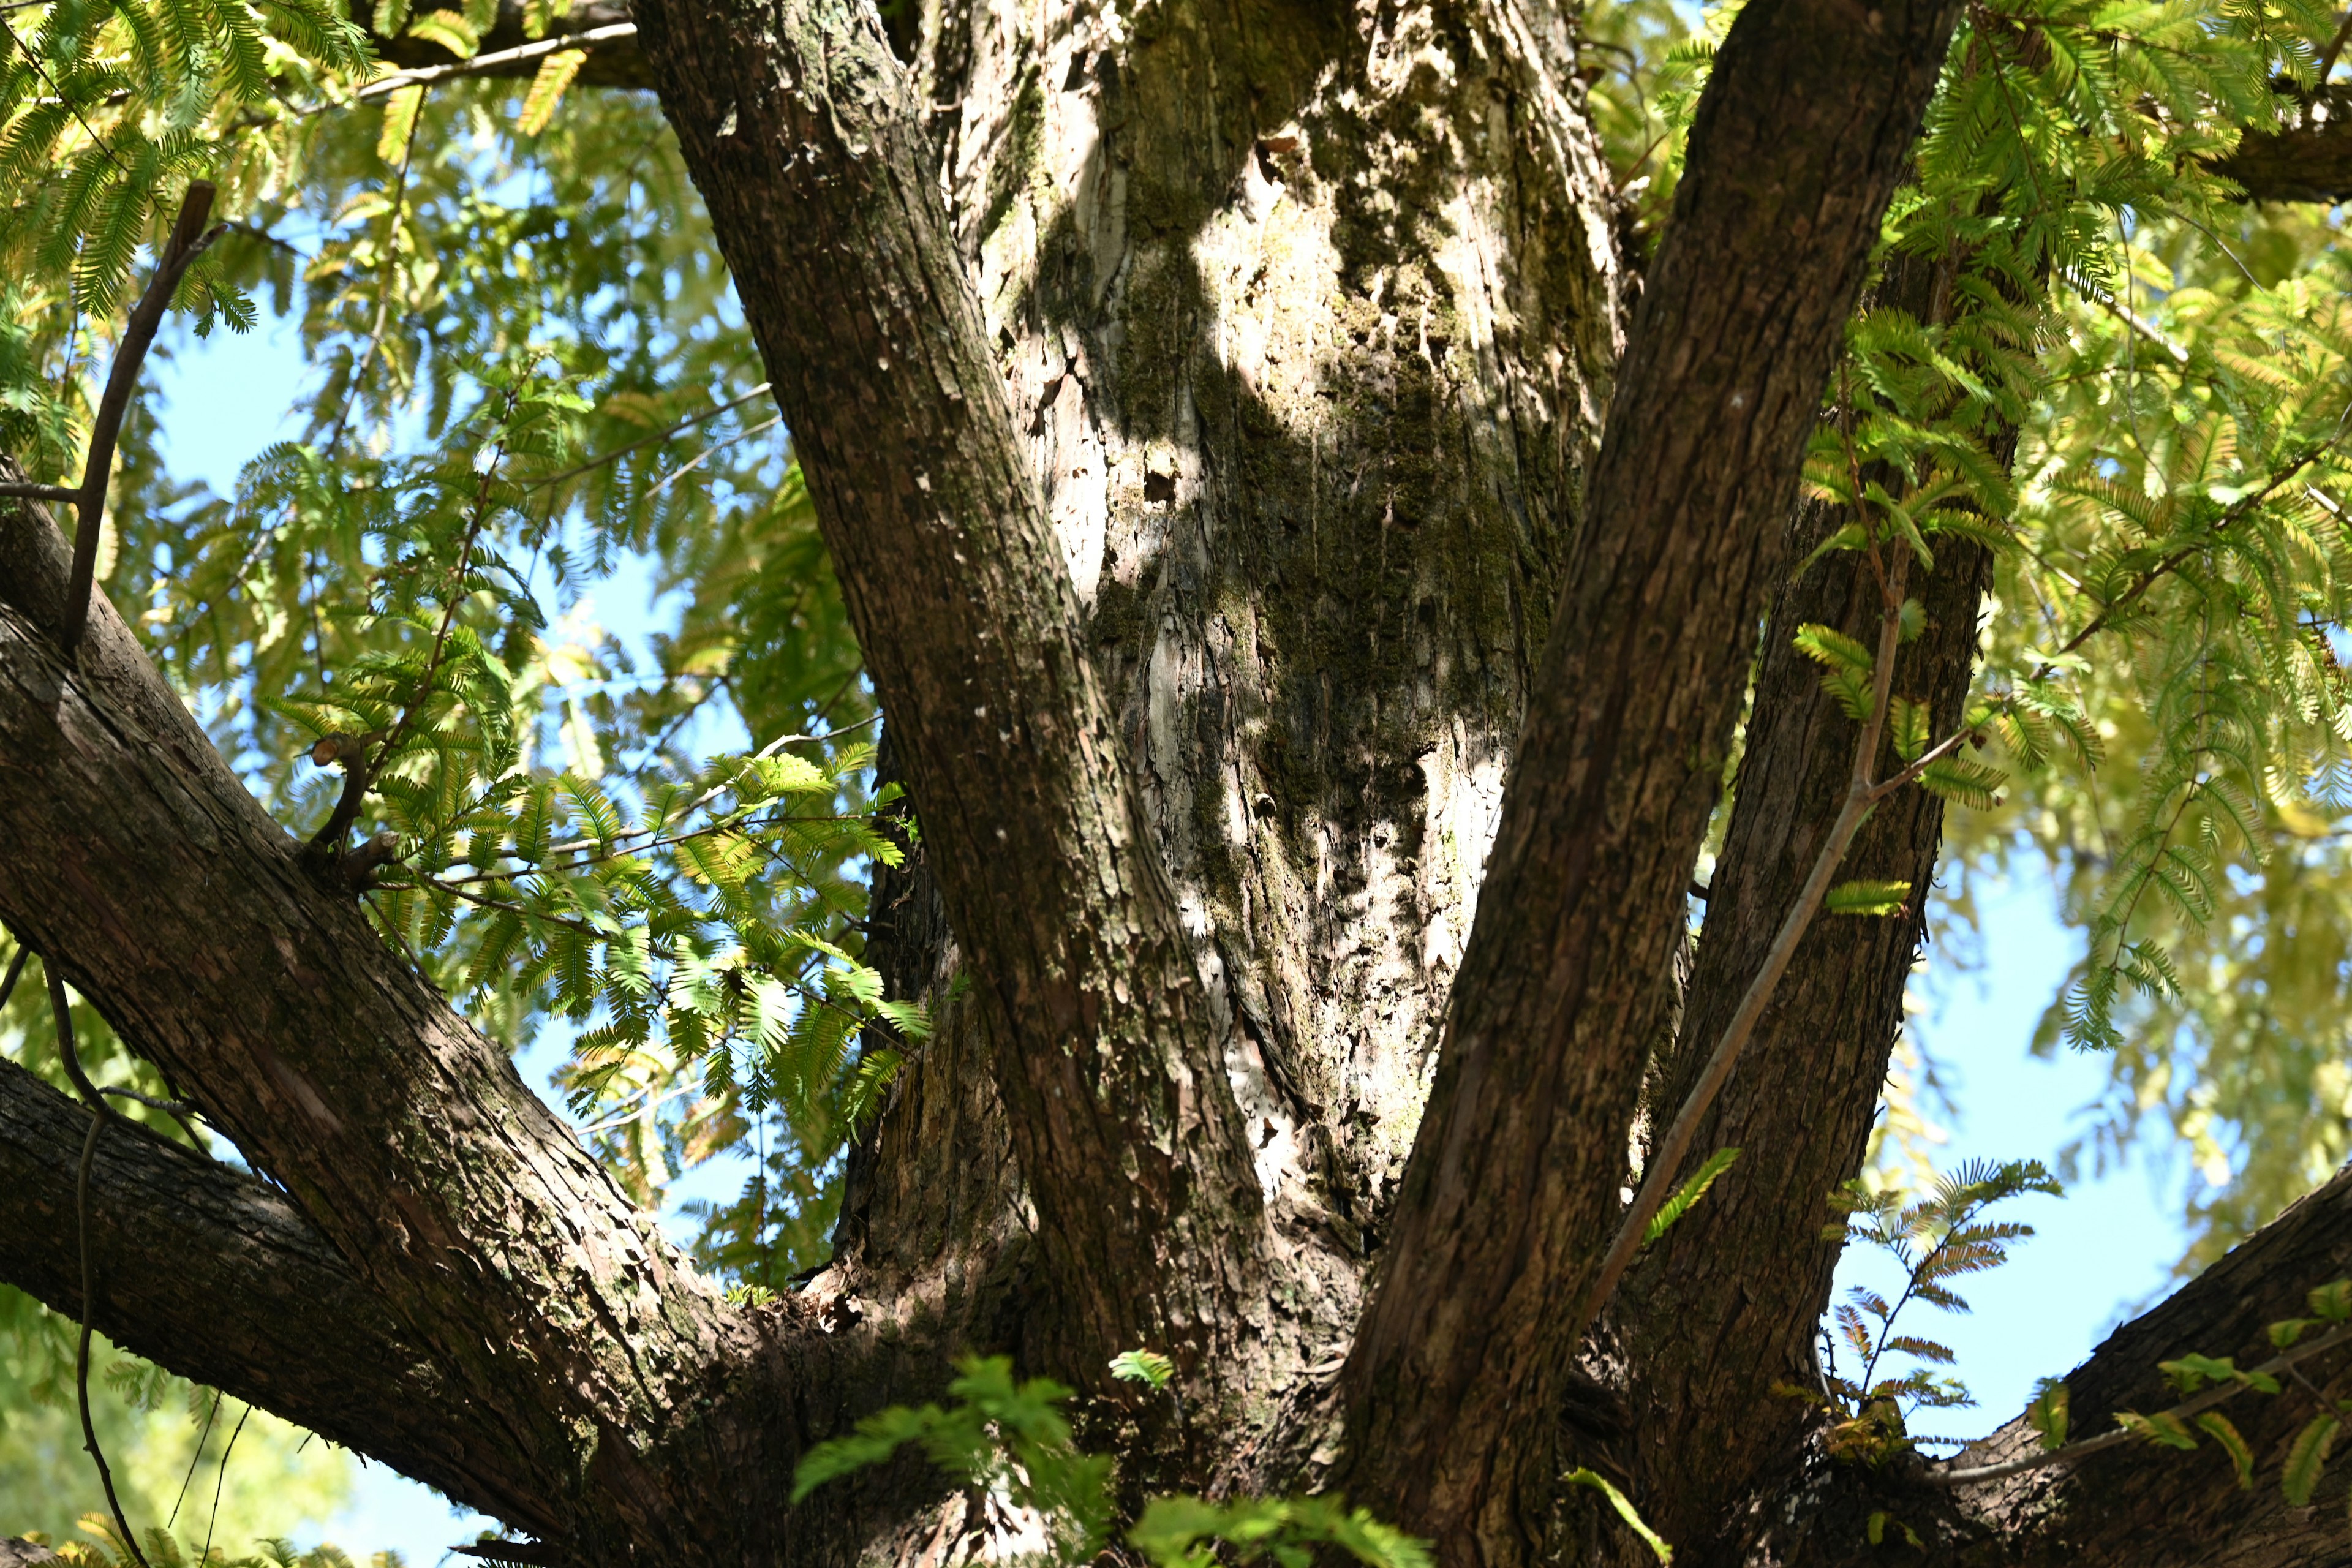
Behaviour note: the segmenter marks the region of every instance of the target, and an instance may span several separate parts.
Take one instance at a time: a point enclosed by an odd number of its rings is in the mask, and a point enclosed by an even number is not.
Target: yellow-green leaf
[[[2250,1489],[2253,1483],[2253,1458],[2250,1447],[2228,1418],[2217,1411],[2207,1411],[2195,1416],[2196,1425],[2214,1437],[2229,1456],[2234,1467],[2240,1489]]]
[[[2195,1437],[2176,1416],[2168,1412],[2160,1412],[2154,1416],[2144,1416],[2133,1412],[2125,1411],[2116,1413],[2117,1423],[2153,1444],[2182,1449],[2193,1449],[2197,1445]]]
[[[2341,1426],[2336,1415],[2323,1414],[2315,1417],[2300,1431],[2290,1447],[2281,1485],[2286,1500],[2294,1507],[2306,1506],[2326,1463],[2329,1450]]]
[[[457,11],[435,10],[415,18],[407,29],[408,36],[440,45],[462,59],[470,59],[479,49],[479,37],[476,30]]]
[[[394,91],[386,99],[382,128],[376,147],[376,157],[388,165],[397,165],[405,158],[420,107],[424,90],[421,86],[413,86]],[[378,210],[389,210],[389,202],[381,202]],[[353,215],[345,213],[346,221]]]
[[[584,50],[562,50],[545,58],[536,73],[516,123],[518,133],[527,136],[538,136],[548,126],[563,95],[579,72],[586,56]]]
[[[1662,1564],[1672,1564],[1673,1550],[1642,1518],[1633,1504],[1613,1484],[1589,1468],[1580,1467],[1562,1478],[1568,1484],[1586,1486],[1601,1492],[1617,1514],[1645,1543]]]
[[[1912,883],[1905,880],[1855,880],[1832,887],[1824,897],[1824,908],[1832,914],[1870,917],[1899,915],[1906,908]]]

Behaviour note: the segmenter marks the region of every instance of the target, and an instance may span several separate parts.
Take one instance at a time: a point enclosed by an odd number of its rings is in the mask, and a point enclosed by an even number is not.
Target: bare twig
[[[149,286],[131,312],[94,419],[81,484],[75,499],[77,522],[62,647],[68,658],[74,654],[85,626],[92,593],[102,513],[121,424],[127,414],[143,361],[187,268],[224,230],[205,228],[216,190],[209,181],[192,181]]]
[[[0,497],[39,500],[51,503],[72,502],[79,499],[79,490],[60,486],[11,482],[0,484]]]
[[[776,416],[717,442],[656,482],[647,492],[648,499],[660,494],[677,480],[699,467],[712,456],[730,446],[761,433],[781,422],[781,416]]]
[[[1597,1319],[1645,1240],[1648,1226],[1673,1190],[1675,1180],[1704,1119],[1729,1077],[1811,921],[1856,831],[1885,792],[1871,778],[1890,706],[1895,661],[1900,646],[1901,607],[1910,553],[1898,549],[1882,579],[1880,626],[1870,712],[1857,740],[1846,797],[1798,895],[1701,1074],[1664,1137],[1650,1153],[1643,1184],[1624,1218],[1583,1305],[1577,1337]]]
[[[118,1497],[111,1473],[94,1427],[89,1392],[89,1375],[95,1300],[95,1271],[89,1247],[89,1179],[99,1131],[113,1113],[91,1083],[79,1059],[64,984],[56,964],[45,961],[45,977],[52,1007],[61,1064],[90,1110],[91,1120],[79,1161],[77,1191],[78,1241],[81,1276],[80,1328],[77,1355],[77,1391],[85,1446],[98,1469],[107,1501],[127,1551],[141,1568],[151,1568],[127,1521]]]
[[[643,448],[667,440],[755,399],[770,390],[770,384],[764,382],[741,395],[693,415],[666,429],[646,436],[524,487],[524,493],[532,493],[579,476]]]
[[[2348,9],[2317,63],[2315,79],[2315,92],[2325,89],[2327,79],[2348,41],[2352,41],[2352,9]]]
[[[1953,1487],[1980,1483],[2073,1462],[2129,1441],[2137,1435],[2127,1427],[2119,1426],[2105,1433],[2063,1447],[1995,1465],[1952,1470],[1929,1471],[1927,1479],[1938,1485]],[[2245,1376],[2273,1376],[2324,1352],[2352,1342],[2352,1324],[2344,1325],[2303,1345],[2294,1346],[2250,1371]],[[2186,1399],[2162,1414],[2184,1420],[2221,1404],[2243,1391],[2248,1385],[2243,1380],[2232,1380]]]
[[[407,87],[479,73],[512,64],[571,49],[583,49],[635,36],[637,29],[635,23],[618,23],[563,35],[445,65],[417,68],[394,73],[366,84],[348,100],[330,100],[297,110],[299,117],[394,93]]]

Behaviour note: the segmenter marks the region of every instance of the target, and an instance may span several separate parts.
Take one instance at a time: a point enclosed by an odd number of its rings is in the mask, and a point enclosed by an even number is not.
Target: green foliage
[[[2002,1265],[2011,1245],[2034,1234],[2029,1225],[1985,1218],[1990,1207],[2031,1193],[2059,1196],[2063,1190],[2037,1161],[1969,1161],[1937,1180],[1930,1192],[1907,1201],[1902,1192],[1874,1192],[1855,1182],[1831,1200],[1841,1219],[1823,1233],[1829,1239],[1859,1239],[1887,1256],[1904,1274],[1905,1287],[1894,1300],[1859,1285],[1834,1309],[1835,1337],[1826,1336],[1825,1404],[1839,1419],[1830,1436],[1834,1453],[1877,1464],[1921,1441],[1948,1441],[1910,1434],[1906,1416],[1916,1410],[1960,1407],[1975,1403],[1958,1377],[1931,1369],[1953,1364],[1954,1352],[1937,1342],[1896,1331],[1898,1320],[1916,1302],[1958,1313],[1969,1309],[1951,1282]],[[2043,1413],[2036,1426],[2048,1444],[2053,1428],[2063,1443],[2065,1421],[2063,1387],[2053,1395],[2046,1385],[2037,1405]],[[1881,1363],[1889,1354],[1908,1358],[1913,1366],[1900,1375],[1880,1376]]]
[[[351,1557],[332,1543],[322,1543],[307,1551],[298,1551],[290,1541],[281,1537],[255,1537],[250,1553],[238,1553],[226,1545],[156,1527],[144,1532],[140,1540],[152,1568],[354,1568]],[[138,1568],[138,1558],[127,1548],[110,1518],[93,1513],[81,1518],[79,1527],[89,1540],[60,1542],[55,1549],[59,1558],[75,1568]],[[380,1552],[370,1556],[368,1568],[404,1568],[398,1552]]]
[[[1073,1391],[1044,1378],[1014,1382],[1009,1359],[961,1360],[949,1406],[890,1407],[861,1421],[852,1435],[825,1441],[810,1449],[796,1468],[792,1500],[795,1505],[818,1487],[887,1461],[909,1444],[919,1446],[940,1469],[967,1488],[1023,1513],[1036,1531],[1037,1549],[1013,1553],[1072,1565],[1092,1562],[1109,1543],[1116,1519],[1111,1496],[1113,1460],[1078,1450],[1061,1410]],[[1124,1537],[1155,1568],[1206,1568],[1223,1560],[1246,1564],[1268,1557],[1280,1568],[1307,1568],[1329,1548],[1339,1547],[1370,1568],[1430,1568],[1424,1544],[1334,1498],[1237,1499],[1221,1504],[1182,1495],[1152,1499]],[[1112,1362],[1116,1376],[1168,1387],[1173,1365],[1150,1352],[1129,1352]]]
[[[1742,1152],[1735,1146],[1716,1152],[1661,1205],[1645,1229],[1643,1246],[1654,1244],[1673,1226],[1691,1210],[1717,1179],[1728,1170]]]
[[[1279,1568],[1305,1568],[1326,1558],[1326,1548],[1338,1547],[1369,1568],[1429,1568],[1433,1559],[1422,1542],[1380,1521],[1361,1508],[1352,1509],[1332,1498],[1274,1499],[1245,1498],[1220,1505],[1192,1496],[1153,1498],[1125,1538],[1156,1568],[1210,1568],[1220,1563],[1248,1563],[1269,1558]]]
[[[1885,917],[1902,913],[1907,906],[1912,885],[1906,880],[1854,880],[1834,886],[1825,894],[1822,908],[1828,913],[1864,917]]]
[[[1643,1519],[1634,1506],[1615,1485],[1588,1468],[1580,1467],[1565,1475],[1562,1479],[1570,1484],[1586,1487],[1600,1492],[1621,1521],[1638,1536],[1662,1564],[1671,1564],[1673,1550]]]
[[[1151,1351],[1139,1349],[1121,1352],[1110,1360],[1109,1369],[1116,1379],[1143,1383],[1156,1391],[1169,1389],[1175,1372],[1174,1363],[1164,1356]]]

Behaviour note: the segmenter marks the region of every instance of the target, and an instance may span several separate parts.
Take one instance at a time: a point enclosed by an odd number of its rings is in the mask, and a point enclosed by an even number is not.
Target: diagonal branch
[[[1175,1355],[1189,1381],[1263,1373],[1269,1245],[1254,1168],[1226,1074],[1224,1050],[1163,866],[1122,760],[1125,745],[1080,633],[1078,602],[1034,479],[955,236],[942,205],[928,111],[871,7],[796,0],[720,6],[696,0],[639,0],[640,40],[744,301],[910,787],[996,1046],[1000,1086],[1038,1218],[1058,1321],[1040,1327],[1059,1372],[1100,1377],[1108,1356],[1143,1342]]]
[[[1864,8],[1843,0],[1778,0],[1740,13],[1702,99],[1673,216],[1645,286],[1512,780],[1380,1281],[1345,1370],[1351,1494],[1383,1499],[1454,1563],[1509,1562],[1534,1552],[1517,1498],[1549,1482],[1555,1415],[1578,1339],[1560,1303],[1583,1300],[1618,1218],[1626,1139],[1646,1053],[1665,1010],[1661,976],[1685,919],[1683,892],[1709,815],[1764,602],[1779,569],[1803,450],[1872,246],[1944,58],[1958,5],[1936,0]]]
[[[253,1178],[174,1146],[127,1122],[112,1121],[99,1136],[91,1169],[90,1258],[103,1282],[93,1323],[117,1343],[195,1380],[268,1409],[495,1515],[529,1518],[529,1497],[469,1465],[463,1410],[451,1407],[446,1383],[407,1341],[382,1304],[283,1196]],[[75,1156],[90,1124],[86,1112],[21,1068],[0,1060],[0,1277],[65,1315],[79,1317],[83,1298],[75,1237]]]
[[[727,1549],[747,1525],[707,1471],[719,1456],[696,1435],[722,1368],[764,1356],[802,1329],[797,1315],[751,1321],[730,1313],[517,1075],[509,1059],[377,940],[359,906],[308,872],[297,843],[260,810],[100,596],[73,665],[38,628],[62,619],[70,574],[60,539],[44,520],[0,512],[0,916],[192,1098],[257,1167],[272,1174],[440,1371],[450,1394],[498,1435],[495,1457],[543,1520],[560,1513],[583,1551]],[[728,1463],[788,1468],[760,1438]]]

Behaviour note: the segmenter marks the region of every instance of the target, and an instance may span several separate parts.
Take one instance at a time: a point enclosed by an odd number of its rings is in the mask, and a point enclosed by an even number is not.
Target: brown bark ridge
[[[1632,1461],[1650,1521],[1672,1540],[1701,1543],[1735,1538],[1734,1508],[1784,1480],[1812,1420],[1810,1407],[1773,1388],[1819,1386],[1814,1342],[1841,1247],[1822,1235],[1833,1217],[1826,1198],[1858,1173],[1902,1016],[1904,991],[1925,933],[1925,904],[1940,843],[1942,802],[1916,787],[1885,801],[1855,837],[1838,878],[1909,881],[1914,893],[1899,916],[1867,920],[1821,915],[1807,932],[1695,1149],[1740,1148],[1740,1159],[1630,1276],[1613,1321],[1629,1364],[1629,1418],[1638,1449]],[[1880,616],[1879,587],[1864,557],[1837,553],[1782,587],[1767,626],[1732,811],[1685,1002],[1685,1053],[1704,1057],[1743,993],[1833,817],[1853,762],[1855,726],[1819,690],[1819,668],[1790,646],[1797,627],[1814,622],[1868,637]],[[1895,691],[1927,702],[1939,737],[1958,723],[1969,689],[1990,555],[1968,541],[1938,540],[1936,569],[1911,576],[1926,626],[1897,660]],[[1834,519],[1810,506],[1795,543],[1808,552]],[[1675,1442],[1671,1433],[1718,1433],[1705,1446]],[[1889,748],[1877,764],[1880,777],[1902,767]],[[1662,1101],[1679,1104],[1680,1083]]]
[[[1082,932],[1150,925],[1126,900],[1169,897],[1189,985],[1102,1010],[1088,1047],[1145,1057],[1177,1040],[1230,1107],[1244,1184],[1197,1232],[1160,1231],[1148,1268],[1104,1267],[1099,1245],[1057,1243],[1073,1214],[1093,1226],[1126,1181],[1110,1138],[1092,1147],[1039,1134],[1037,1075],[1067,1052],[1042,1009],[1016,995],[939,1029],[875,1136],[886,1151],[846,1212],[841,1283],[863,1300],[991,1267],[948,1240],[929,1168],[950,1125],[980,1135],[994,1115],[965,1075],[993,1061],[1026,1191],[966,1181],[954,1203],[1034,1204],[1053,1298],[1074,1300],[1248,1246],[1253,1206],[1272,1214],[1281,1279],[1251,1290],[1244,1251],[1192,1284],[1235,1380],[1281,1389],[1319,1357],[1329,1374],[1427,1078],[1427,1043],[1454,963],[1614,346],[1615,284],[1601,166],[1523,17],[1513,33],[1485,7],[1446,5],[1353,16],[1292,5],[1166,5],[1119,19],[1076,8],[962,4],[926,11],[908,96],[935,109],[911,152],[861,129],[859,181],[909,163],[945,178],[889,174],[929,226],[928,190],[944,184],[943,230],[977,300],[978,330],[923,331],[966,343],[949,375],[880,377],[842,329],[817,342],[792,300],[887,295],[890,279],[836,258],[912,255],[915,230],[831,249],[808,204],[855,205],[844,175],[823,190],[717,131],[741,96],[684,58],[669,104],[740,277],[774,280],[747,289],[797,432],[866,643],[908,668],[878,670],[961,962],[992,1000],[1013,984],[1002,950],[1044,951],[1035,935],[990,928],[1051,918]],[[914,462],[877,452],[877,432],[928,423],[1003,398],[1023,488],[982,498],[1030,542],[999,583],[991,680],[1018,685],[1075,647],[1104,706],[1076,743],[970,720],[941,682],[980,679],[968,637],[924,606],[972,587],[969,564],[889,543],[902,524],[871,477]],[[1125,793],[1136,854],[1167,879],[1054,881],[1078,800]],[[1059,1377],[1097,1378],[1109,1336],[1055,1339],[1049,1314],[1027,1316],[1024,1349]],[[952,779],[924,761],[924,730],[966,735]],[[1413,180],[1426,214],[1381,207],[1376,181]],[[1010,812],[987,771],[1005,765],[1024,780]],[[952,485],[940,452],[923,459],[936,496]],[[970,704],[1044,716],[1044,698]],[[1090,1276],[1069,1285],[1057,1248]]]
[[[1882,802],[1853,838],[1837,879],[1907,881],[1913,892],[1899,915],[1866,920],[1818,915],[1801,941],[1735,1073],[1693,1145],[1692,1163],[1724,1147],[1742,1149],[1741,1159],[1629,1278],[1612,1326],[1625,1356],[1630,1427],[1643,1435],[1630,1463],[1669,1538],[1713,1543],[1717,1560],[1737,1555],[1736,1508],[1785,1483],[1811,1422],[1807,1406],[1773,1390],[1818,1386],[1815,1341],[1842,1245],[1823,1238],[1828,1196],[1858,1173],[1902,1016],[1904,994],[1926,934],[1926,903],[1940,846],[1942,801],[1916,785]],[[1879,584],[1865,555],[1828,554],[1780,586],[1759,654],[1741,759],[1672,1061],[1654,1065],[1662,1115],[1671,1115],[1739,1003],[1841,808],[1857,729],[1821,690],[1819,668],[1792,646],[1801,626],[1821,623],[1868,642],[1880,623]],[[1899,649],[1893,693],[1926,703],[1936,737],[1958,726],[1970,689],[1992,557],[1971,541],[1941,537],[1929,571],[1914,564],[1909,585],[1924,616],[1920,636]],[[1955,293],[1952,262],[1891,258],[1867,304],[1932,323],[1948,318]],[[1790,558],[1803,561],[1851,515],[1809,502],[1791,520]],[[1655,1440],[1658,1433],[1695,1430],[1724,1434],[1704,1447]],[[1904,765],[1887,742],[1872,773],[1886,778]],[[2015,436],[2000,432],[1993,447],[2006,461]]]
[[[99,1285],[94,1327],[134,1352],[358,1449],[486,1513],[528,1520],[537,1510],[533,1498],[492,1490],[463,1456],[488,1435],[467,1432],[465,1409],[375,1297],[284,1196],[259,1182],[116,1119],[99,1136],[91,1174],[91,1252]],[[0,1189],[10,1194],[5,1248],[9,1281],[61,1313],[81,1318],[76,1169],[90,1113],[16,1066],[0,1060]]]
[[[1273,1272],[1259,1194],[1215,1026],[1169,882],[1141,820],[1114,721],[1080,637],[1078,601],[1038,497],[939,195],[922,104],[870,8],[831,1],[800,7],[640,5],[641,35],[793,434],[859,639],[886,709],[988,1023],[1074,1375],[1096,1381],[1108,1356],[1139,1343],[1164,1348],[1204,1395],[1244,1339],[1263,1338]]]
[[[1685,176],[1635,321],[1519,756],[1382,1274],[1344,1374],[1349,1415],[1349,1489],[1377,1498],[1454,1563],[1522,1561],[1540,1536],[1553,1420],[1580,1328],[1572,1312],[1617,1222],[1628,1128],[1697,845],[1715,800],[1757,623],[1779,565],[1803,447],[1866,260],[1942,60],[1958,7],[1940,2],[1870,8],[1839,0],[1780,0],[1744,10],[1720,54],[1691,135]]]
[[[795,1404],[802,1312],[730,1314],[516,1074],[512,1065],[380,942],[349,893],[326,889],[305,869],[296,843],[263,813],[160,679],[110,605],[95,605],[74,666],[60,660],[53,636],[66,586],[66,544],[42,512],[14,503],[0,518],[0,920],[63,974],[134,1048],[185,1087],[205,1116],[286,1190],[465,1406],[471,1489],[509,1500],[507,1517],[593,1560],[641,1547],[757,1555],[781,1527],[727,1505],[719,1478],[749,1469],[784,1474],[799,1441],[792,1424],[825,1399]],[[730,1420],[714,1415],[730,1395],[744,1402]]]

